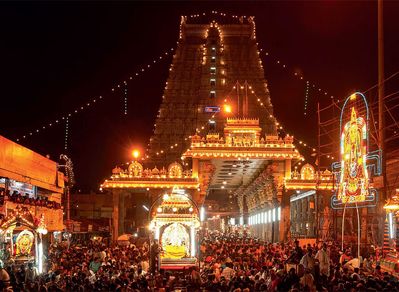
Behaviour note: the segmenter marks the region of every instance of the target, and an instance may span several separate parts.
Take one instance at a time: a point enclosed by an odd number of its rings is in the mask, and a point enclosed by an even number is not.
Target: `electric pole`
[[[381,151],[382,155],[381,159],[382,167],[382,183],[383,183],[381,191],[382,192],[381,196],[383,201],[387,198],[386,189],[386,167],[385,163],[386,159],[385,144],[385,135],[384,102],[384,37],[383,14],[383,0],[378,0],[378,125],[379,135],[378,133],[379,141],[379,147]]]

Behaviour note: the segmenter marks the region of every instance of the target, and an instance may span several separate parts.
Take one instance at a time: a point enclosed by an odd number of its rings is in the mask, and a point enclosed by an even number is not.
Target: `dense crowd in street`
[[[112,245],[92,241],[88,242],[76,242],[69,245],[65,244],[51,245],[48,254],[46,273],[39,274],[33,264],[23,266],[10,263],[0,269],[0,284],[2,291],[180,291],[232,291],[237,292],[270,291],[399,291],[397,279],[377,266],[367,257],[359,267],[357,259],[353,259],[349,248],[342,254],[335,243],[300,246],[299,241],[276,244],[265,243],[252,238],[218,235],[210,235],[201,242],[201,269],[193,267],[186,271],[163,271],[151,274],[152,267],[149,260],[151,252],[147,243],[139,245],[129,244],[124,246]]]

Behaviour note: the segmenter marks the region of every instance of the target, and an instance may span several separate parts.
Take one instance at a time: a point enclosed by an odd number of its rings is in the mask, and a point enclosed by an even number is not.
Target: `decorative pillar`
[[[291,179],[291,161],[290,159],[288,160],[289,159],[285,160],[285,179]]]
[[[113,190],[112,192],[113,208],[112,221],[113,229],[112,236],[114,241],[116,241],[119,235],[119,207],[120,191]]]
[[[398,258],[399,252],[399,220],[398,216],[395,215],[394,217],[395,223],[395,251]]]
[[[272,168],[272,173],[274,181],[275,193],[276,191],[275,197],[277,201],[273,200],[272,208],[281,207],[281,212],[280,221],[273,222],[274,241],[281,241],[286,240],[289,230],[289,217],[290,213],[289,208],[289,199],[287,200],[287,196],[283,188],[284,182],[284,178],[286,171],[286,161],[282,161],[273,163]]]
[[[389,228],[388,224],[389,224],[387,219],[385,219],[384,229],[383,240],[383,250],[382,252],[384,257],[388,254],[390,249],[389,240]]]
[[[276,221],[278,222],[280,226],[279,231],[279,240],[282,241],[287,241],[290,236],[290,227],[291,223],[290,216],[291,213],[290,206],[289,196],[286,190],[281,190],[282,194],[283,194],[280,201],[280,221]],[[278,214],[275,215],[278,216]]]
[[[197,158],[193,158],[192,161],[192,177],[194,178],[198,178],[199,176],[198,177],[199,169],[199,160]]]

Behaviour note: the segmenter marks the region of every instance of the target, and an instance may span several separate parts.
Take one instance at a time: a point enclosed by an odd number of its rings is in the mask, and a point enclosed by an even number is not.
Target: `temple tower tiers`
[[[160,165],[180,160],[181,154],[188,149],[191,141],[185,138],[196,133],[196,129],[204,127],[202,134],[209,132],[223,134],[224,124],[227,116],[222,111],[225,103],[231,104],[233,112],[230,116],[258,118],[264,134],[276,134],[273,110],[255,37],[255,24],[253,18],[232,24],[214,22],[201,24],[190,24],[185,17],[182,17],[180,28],[180,37],[170,70],[161,105],[157,118],[154,134],[150,140],[149,153],[154,163]],[[237,81],[245,88],[233,88]],[[257,98],[265,105],[261,107]],[[222,112],[217,112],[219,107]],[[246,103],[245,94],[248,98]]]

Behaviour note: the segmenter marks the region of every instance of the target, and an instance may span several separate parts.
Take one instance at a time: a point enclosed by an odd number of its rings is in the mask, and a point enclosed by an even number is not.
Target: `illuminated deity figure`
[[[166,227],[162,235],[161,242],[162,247],[164,251],[164,258],[182,258],[189,254],[189,249],[190,237],[185,227],[181,224],[175,222]]]
[[[130,175],[133,175],[135,177],[140,177],[142,175],[143,171],[143,166],[139,163],[137,161],[133,161],[129,166],[128,170]]]
[[[305,164],[301,169],[301,179],[306,180],[313,180],[315,177],[315,172],[314,167],[309,164]]]
[[[32,246],[33,244],[34,236],[31,231],[24,230],[17,236],[16,243],[16,256],[26,256],[30,255]]]
[[[369,183],[366,165],[367,143],[367,127],[363,118],[357,116],[355,109],[352,106],[351,115],[351,120],[345,124],[341,137],[341,174],[338,194],[338,198],[344,203],[364,202],[368,193]]]
[[[183,170],[182,166],[179,163],[175,162],[171,164],[170,164],[168,168],[169,177],[174,178],[172,177],[180,178],[182,176]]]

